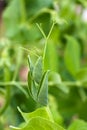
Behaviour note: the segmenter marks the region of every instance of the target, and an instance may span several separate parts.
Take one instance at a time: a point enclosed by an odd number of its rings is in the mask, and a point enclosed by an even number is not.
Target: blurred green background
[[[49,77],[49,105],[55,121],[56,122],[66,127],[70,124],[71,121],[78,118],[87,121],[87,1],[85,0],[42,0],[0,0],[0,130],[9,130],[9,125],[19,125],[23,120],[18,111],[16,106],[19,106],[23,111],[28,112],[35,110],[38,106],[28,94],[27,81],[28,68],[27,55],[29,54],[35,61],[38,56],[42,55],[45,42],[45,40],[38,28],[36,23],[38,23],[44,31],[46,35],[48,34],[53,22],[55,22],[55,25],[48,41],[46,53],[45,64],[45,70],[49,69],[52,72]]]

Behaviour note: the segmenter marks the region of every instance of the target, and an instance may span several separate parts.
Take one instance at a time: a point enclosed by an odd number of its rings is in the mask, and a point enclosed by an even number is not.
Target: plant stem
[[[48,40],[46,38],[45,45],[43,55],[43,65],[44,65],[46,52]]]
[[[22,23],[25,23],[26,19],[26,12],[25,5],[25,1],[23,0],[20,1],[21,14],[21,19]]]
[[[10,100],[10,86],[7,86],[6,91],[6,97],[5,95],[6,101],[4,105],[0,110],[0,115],[2,115],[7,108]]]
[[[49,81],[49,86],[57,85],[64,84],[67,86],[69,86],[74,87],[72,86],[81,87],[82,85],[83,84],[85,83],[83,82],[77,81],[71,82],[73,81],[64,81],[61,83],[56,83]],[[23,82],[15,81],[11,81],[9,82],[0,82],[0,86],[17,86],[18,83],[20,86],[27,86],[27,82]],[[87,88],[86,86],[82,86],[85,88]],[[1,90],[1,89],[0,88],[0,90]],[[4,91],[3,90],[3,92],[4,92]]]
[[[6,96],[5,97],[6,101],[4,105],[0,110],[0,115],[2,115],[7,108],[10,100],[10,88],[11,86],[15,86],[20,89],[22,90],[22,91],[26,96],[27,97],[28,97],[28,93],[27,95],[26,91],[25,91],[19,87],[22,86],[27,86],[27,82],[21,82],[11,81],[9,82],[0,82],[0,86],[5,86],[6,88]],[[3,90],[3,92],[4,92],[4,91]]]
[[[36,23],[37,26],[45,39],[45,45],[43,55],[43,64],[44,66],[45,54],[46,56],[47,43],[52,31],[55,24],[54,21],[53,23],[50,30],[48,34],[48,36],[46,36],[43,30],[40,26],[40,25]]]
[[[36,24],[37,26],[45,39],[47,39],[47,38],[43,30],[37,22]]]
[[[50,30],[48,34],[47,39],[48,40],[51,34],[55,24],[53,21],[53,23]]]
[[[0,86],[9,86],[7,85],[12,86],[16,86],[16,84],[20,84],[22,86],[27,86],[27,82],[19,82],[15,81],[12,81],[8,82],[0,82]]]
[[[49,32],[47,37],[46,38],[44,50],[43,55],[43,62],[46,62],[44,61],[45,59],[46,52],[48,40],[52,32],[53,28],[55,24],[54,21]]]
[[[23,53],[22,49],[19,49],[18,47],[17,52],[17,58],[16,65],[16,69],[14,73],[13,78],[12,80],[15,81],[16,80],[19,69],[20,65],[22,61]]]
[[[65,81],[60,83],[55,83],[50,81],[49,84],[49,86],[57,86],[63,84],[68,87],[68,86],[71,87],[76,86],[77,87],[81,87],[83,83],[84,82],[77,81],[71,82],[73,81],[69,82]],[[85,88],[86,88],[86,86],[82,86]]]
[[[27,52],[36,56],[39,57],[34,51],[23,47],[19,47],[25,51],[27,51]]]
[[[8,87],[4,86],[6,87],[6,93],[5,98],[6,100],[4,105],[0,110],[0,115],[2,115],[5,111],[7,108],[9,104],[10,98],[10,86],[6,86]],[[4,79],[5,81],[9,81],[10,80],[10,76],[9,71],[7,67],[8,66],[5,66],[4,71]]]

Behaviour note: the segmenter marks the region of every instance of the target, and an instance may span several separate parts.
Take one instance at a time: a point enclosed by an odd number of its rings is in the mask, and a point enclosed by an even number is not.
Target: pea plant
[[[87,4],[86,0],[74,0],[76,1],[68,0],[62,0],[61,2],[56,0],[10,0],[6,0],[7,6],[4,11],[2,17],[2,23],[0,27],[0,129],[3,130],[18,130],[16,129],[23,130],[33,129],[37,130],[41,129],[54,130],[64,130],[62,129],[71,130],[87,130],[87,67],[87,24],[86,13]],[[28,64],[27,61],[27,54],[28,56]],[[17,125],[19,127],[13,127]]]
[[[28,56],[29,70],[28,76],[28,80],[29,92],[31,96],[41,107],[35,111],[31,113],[23,113],[18,107],[18,109],[23,117],[26,123],[20,128],[10,127],[14,130],[18,129],[23,130],[36,129],[40,130],[38,129],[46,130],[44,129],[55,130],[62,130],[64,129],[53,121],[51,113],[48,106],[48,75],[49,71],[48,70],[44,72],[44,62],[46,50],[47,42],[53,28],[55,23],[54,22],[47,37],[46,36],[42,29],[41,28],[37,23],[37,25],[42,33],[46,41],[44,49],[43,56],[40,56],[37,60],[34,66],[32,62],[32,61],[30,57],[31,56]]]
[[[36,111],[30,113],[26,113],[22,112],[20,108],[18,106],[18,110],[21,114],[25,121],[26,122],[22,125],[20,125],[20,128],[15,127],[11,126],[11,129],[14,130],[18,130],[16,129],[23,130],[36,129],[40,130],[38,129],[46,130],[44,129],[51,130],[64,130],[64,128],[56,123],[55,123],[51,112],[49,108],[48,97],[48,76],[50,72],[50,70],[44,71],[44,64],[46,53],[47,46],[48,40],[52,31],[53,28],[55,24],[53,21],[53,24],[47,37],[46,36],[44,32],[41,27],[37,24],[38,27],[42,33],[45,39],[45,45],[44,49],[43,56],[39,56],[39,58],[37,59],[35,64],[34,65],[29,55],[28,58],[29,67],[28,78],[28,88],[30,96],[35,100],[38,105],[39,103],[39,108],[35,110]],[[74,130],[72,129],[79,130],[79,128],[83,129],[87,128],[87,123],[83,121],[79,120],[75,120],[69,127],[68,130]],[[57,79],[58,81],[58,76]],[[56,83],[55,81],[54,84]],[[79,85],[78,83],[77,85]]]

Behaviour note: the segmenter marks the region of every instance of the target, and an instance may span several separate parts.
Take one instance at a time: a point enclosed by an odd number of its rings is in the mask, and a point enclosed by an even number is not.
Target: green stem
[[[5,111],[7,108],[9,104],[10,98],[10,86],[7,86],[6,91],[6,96],[5,97],[6,101],[4,105],[0,110],[0,115],[2,115]]]
[[[10,82],[0,82],[0,86],[10,86],[10,87],[14,86],[21,90],[24,94],[26,97],[27,99],[29,96],[25,89],[22,87],[20,86],[27,86],[28,85],[27,82],[20,82],[12,81]]]
[[[50,30],[48,34],[48,36],[46,36],[43,30],[40,25],[36,23],[37,26],[45,39],[45,45],[43,55],[43,64],[44,66],[45,54],[46,56],[47,43],[50,36],[52,32],[53,28],[55,24],[54,21],[53,23]]]
[[[22,61],[23,53],[22,49],[19,49],[18,47],[17,52],[17,58],[16,65],[16,69],[14,73],[13,78],[12,80],[15,81],[17,77],[20,65]]]
[[[4,105],[0,110],[0,115],[2,115],[5,111],[7,108],[9,104],[10,98],[10,86],[6,86],[8,87],[4,86],[6,87],[6,93],[5,98],[6,100]],[[9,81],[10,80],[10,76],[8,68],[5,66],[4,71],[4,79],[5,81]]]
[[[20,2],[21,14],[21,19],[22,23],[25,23],[26,19],[26,13],[25,4],[25,0],[21,0]]]
[[[48,40],[51,34],[55,24],[53,21],[53,23],[50,30],[48,34],[47,39]]]
[[[45,39],[47,39],[47,38],[43,30],[39,24],[37,22],[36,24],[37,26]]]
[[[49,32],[47,37],[46,38],[44,50],[43,55],[43,62],[45,62],[45,58],[47,46],[48,40],[52,32],[53,28],[55,24],[54,21]]]
[[[29,53],[36,56],[37,57],[39,57],[34,51],[23,47],[19,47],[25,51],[29,52],[28,53],[29,55]]]
[[[43,55],[43,65],[44,65],[46,52],[48,40],[46,38],[45,45]]]
[[[69,82],[65,81],[60,83],[55,83],[50,81],[49,84],[49,86],[57,86],[63,84],[66,86],[73,87],[73,86],[80,87],[81,87],[83,83],[84,82],[77,81],[71,82],[73,81]],[[86,88],[86,86],[84,86],[82,87]]]
[[[0,82],[0,86],[17,86],[15,85],[20,84],[22,86],[27,86],[27,82],[19,82],[15,81],[11,81],[9,82]]]
[[[27,92],[22,89],[18,87],[23,86],[27,86],[27,82],[20,82],[12,81],[10,82],[0,82],[0,86],[5,86],[6,88],[6,96],[5,97],[6,101],[4,105],[0,110],[0,115],[2,115],[7,108],[9,104],[10,98],[10,88],[11,86],[15,86],[20,89],[21,89],[24,94],[28,97],[28,94],[26,93]]]
[[[75,86],[79,87],[83,85],[82,84],[80,81],[69,82],[68,80],[68,82],[64,81],[63,84],[65,84],[67,86]]]
[[[49,81],[49,86],[57,85],[64,84],[67,86],[69,86],[73,87],[74,86],[79,87],[83,86],[84,88],[87,88],[86,84],[84,87],[83,85],[84,83],[84,80],[83,82],[77,81],[71,82],[73,81],[64,81],[61,83],[55,83],[51,81]],[[0,86],[17,86],[18,83],[20,86],[27,86],[27,82],[23,82],[15,81],[11,81],[9,82],[0,82]]]

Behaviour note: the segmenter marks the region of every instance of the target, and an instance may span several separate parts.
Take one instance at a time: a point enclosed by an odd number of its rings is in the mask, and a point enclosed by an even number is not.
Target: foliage
[[[87,89],[87,40],[86,36],[87,28],[87,20],[85,15],[87,4],[86,0],[61,0],[61,2],[56,0],[24,0],[7,0],[8,4],[6,8],[3,13],[3,25],[1,28],[2,32],[0,36],[0,130],[6,130],[10,129],[8,125],[12,125],[11,129],[14,130],[18,129],[21,130],[34,129],[61,130],[65,129],[70,130],[86,130],[87,124]],[[22,71],[27,69],[27,77]],[[27,61],[27,54],[28,56],[28,64]],[[21,111],[29,112],[25,113]],[[14,127],[12,126],[20,126],[18,127]],[[19,107],[17,111],[17,106]],[[20,116],[19,111],[21,114]]]
[[[65,130],[63,128],[56,124],[51,120],[51,115],[50,117],[49,109],[45,107],[44,108],[40,108],[37,110],[29,114],[30,113],[25,113],[21,112],[22,115],[26,122],[27,122],[25,126],[24,124],[21,129],[20,127],[20,130],[27,130],[32,129],[37,130],[35,129],[41,130],[39,129],[46,130],[44,129],[51,130]],[[12,130],[16,130],[17,128],[12,127]]]

